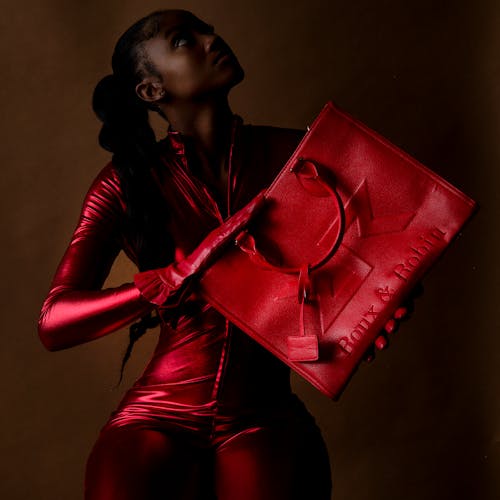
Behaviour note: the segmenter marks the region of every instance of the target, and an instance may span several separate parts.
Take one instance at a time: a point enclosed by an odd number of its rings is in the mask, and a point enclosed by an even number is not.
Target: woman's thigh
[[[324,441],[316,425],[309,423],[289,423],[279,426],[266,426],[249,429],[229,439],[216,450],[215,463],[215,484],[218,500],[330,500],[331,496],[331,481],[329,457]]]
[[[191,445],[188,440],[171,433],[150,429],[131,427],[123,427],[104,430],[100,435],[93,448],[87,461],[85,481],[85,500],[191,500],[212,499],[211,495],[205,496],[203,491],[207,489],[206,480],[212,473],[210,463],[206,458],[206,452]]]

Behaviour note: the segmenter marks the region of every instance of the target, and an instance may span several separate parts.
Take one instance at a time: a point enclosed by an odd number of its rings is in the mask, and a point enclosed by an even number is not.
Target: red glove
[[[388,320],[384,326],[384,332],[379,335],[375,340],[373,346],[369,349],[365,355],[364,360],[371,363],[375,356],[375,351],[374,347],[379,350],[385,349],[388,345],[388,341],[387,334],[392,334],[396,332],[401,321],[409,318],[414,309],[414,299],[423,294],[423,286],[419,283],[413,290],[406,301],[397,308],[394,313],[392,318]]]
[[[193,278],[205,270],[213,261],[224,247],[238,235],[251,219],[262,207],[265,201],[264,192],[260,192],[253,200],[218,227],[210,232],[192,253],[180,262],[171,264],[165,267],[141,272],[134,275],[134,283],[144,297],[152,303],[160,306],[173,307],[179,304],[188,291]]]

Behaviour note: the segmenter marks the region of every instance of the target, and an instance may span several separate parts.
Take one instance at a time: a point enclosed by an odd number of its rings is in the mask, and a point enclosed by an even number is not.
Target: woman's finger
[[[388,320],[384,326],[384,330],[389,334],[390,334],[394,333],[397,329],[398,325],[397,321],[394,319],[392,318]]]
[[[382,350],[386,348],[388,344],[388,342],[387,338],[383,335],[379,335],[376,339],[374,343],[376,348],[379,350]]]
[[[399,321],[405,318],[409,315],[409,310],[408,308],[404,306],[401,306],[397,308],[393,315],[394,319]]]

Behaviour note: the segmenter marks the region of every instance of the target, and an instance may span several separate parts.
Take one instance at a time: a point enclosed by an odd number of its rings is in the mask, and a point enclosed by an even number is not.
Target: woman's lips
[[[224,51],[220,51],[216,56],[214,59],[213,63],[216,64],[227,59],[231,57],[231,54],[228,52]]]

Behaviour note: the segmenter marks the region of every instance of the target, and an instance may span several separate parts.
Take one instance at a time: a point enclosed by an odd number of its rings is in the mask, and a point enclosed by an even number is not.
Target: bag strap
[[[337,206],[339,222],[336,236],[334,242],[325,254],[320,259],[313,263],[304,263],[296,267],[277,266],[273,264],[262,254],[258,248],[254,237],[245,230],[240,233],[236,238],[235,243],[244,253],[248,255],[254,264],[262,268],[282,273],[293,274],[300,274],[301,270],[306,267],[311,271],[317,269],[328,261],[336,252],[341,244],[345,229],[345,213],[342,201],[334,185],[331,185],[327,180],[320,176],[315,161],[299,157],[296,162],[288,171],[294,174],[301,187],[314,197],[331,197]]]

